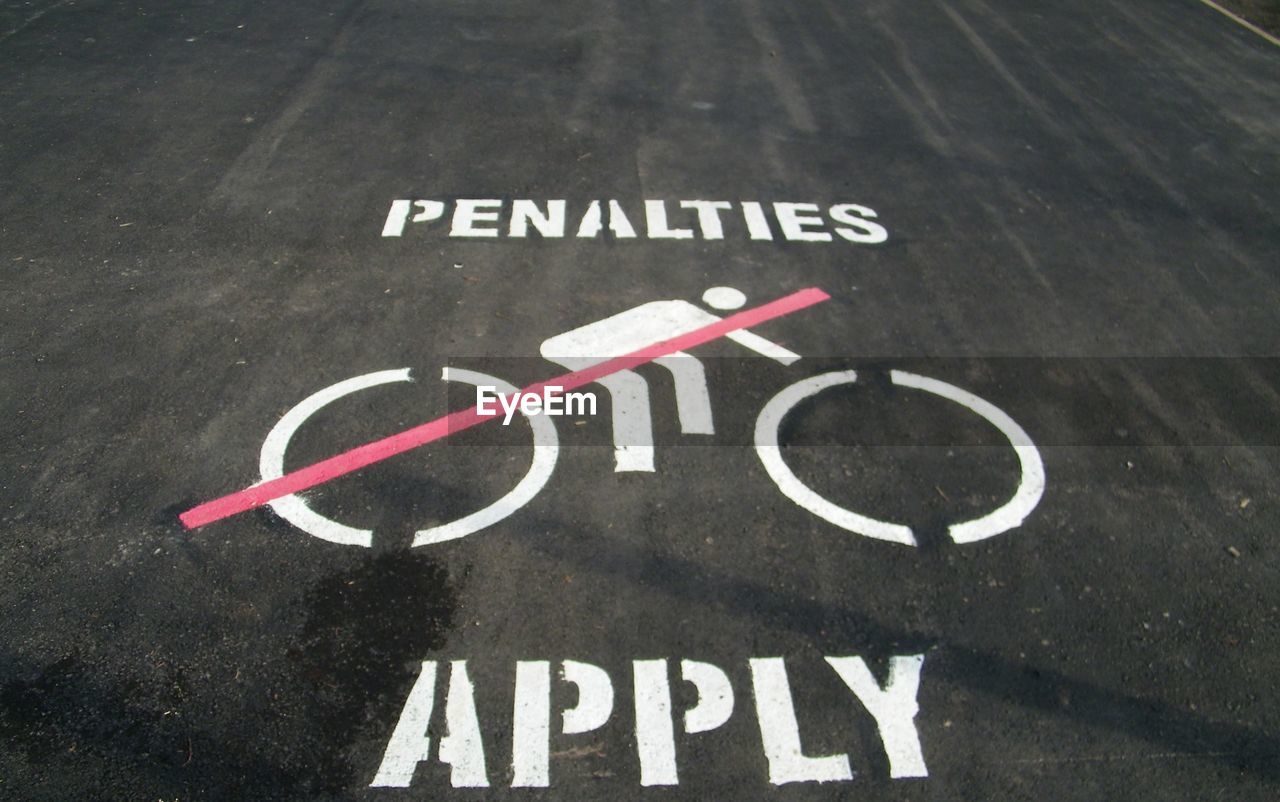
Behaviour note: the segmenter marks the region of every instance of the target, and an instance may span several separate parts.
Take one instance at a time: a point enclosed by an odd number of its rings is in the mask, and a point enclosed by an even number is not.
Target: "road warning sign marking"
[[[193,529],[320,485],[373,464],[494,419],[481,414],[472,406],[283,475],[199,505],[178,516],[186,528]],[[829,299],[830,295],[817,288],[808,288],[760,306],[740,312],[681,335],[583,369],[564,374],[523,388],[519,393],[541,396],[546,387],[554,385],[568,391],[597,381],[602,378],[652,362],[662,357],[715,340],[733,333],[795,312]]]

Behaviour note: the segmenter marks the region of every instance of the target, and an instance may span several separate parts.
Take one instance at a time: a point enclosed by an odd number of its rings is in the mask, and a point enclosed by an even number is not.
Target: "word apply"
[[[887,682],[882,687],[860,657],[826,657],[826,661],[875,721],[893,778],[928,777],[915,720],[918,709],[917,697],[924,654],[891,657]],[[847,754],[805,755],[784,658],[768,657],[748,660],[755,711],[771,784],[851,781],[854,775]],[[667,659],[633,660],[633,693],[636,747],[642,786],[678,785],[676,725],[670,679],[672,667]],[[512,742],[512,787],[549,787],[550,769],[552,664],[548,661],[520,661],[516,663]],[[444,716],[444,733],[434,751],[436,759],[449,766],[453,787],[489,787],[488,771],[472,685],[465,660],[450,661]],[[432,758],[433,733],[430,727],[440,663],[425,660],[389,742],[371,787],[410,787],[417,765]],[[614,684],[604,668],[567,659],[560,664],[559,679],[577,687],[577,705],[560,713],[560,730],[565,735],[586,733],[602,727],[614,712]],[[684,734],[704,733],[726,724],[735,710],[735,693],[726,672],[711,663],[683,660],[678,663],[680,679],[695,686],[698,701],[679,717]]]

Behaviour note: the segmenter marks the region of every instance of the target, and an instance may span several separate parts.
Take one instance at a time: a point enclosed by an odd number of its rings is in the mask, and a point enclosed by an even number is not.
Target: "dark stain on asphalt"
[[[446,569],[427,557],[404,551],[383,554],[351,570],[325,578],[308,593],[305,602],[309,614],[299,640],[287,653],[307,696],[308,728],[317,741],[313,753],[321,760],[310,790],[330,792],[360,784],[353,767],[331,744],[348,740],[353,727],[380,726],[395,719],[413,673],[399,670],[407,663],[419,661],[444,645],[453,626],[458,605],[457,592]]]
[[[0,653],[0,740],[23,754],[27,762],[53,772],[73,764],[83,771],[95,766],[123,763],[137,782],[160,793],[201,796],[201,790],[233,783],[255,798],[329,798],[370,781],[334,743],[354,742],[366,730],[382,739],[387,721],[394,721],[417,671],[406,669],[444,646],[457,618],[458,590],[447,569],[426,557],[402,551],[386,553],[319,580],[303,597],[305,621],[287,653],[284,675],[262,678],[272,690],[268,725],[276,716],[297,717],[297,738],[288,745],[293,755],[307,755],[305,765],[263,758],[273,748],[267,730],[243,732],[238,742],[189,711],[204,682],[188,676],[184,666],[160,660],[146,677],[109,675],[87,658],[72,654],[40,667],[18,656]],[[235,764],[234,777],[228,777],[224,761]],[[219,759],[207,759],[211,743]]]
[[[154,748],[158,742],[166,747],[177,739],[173,730],[179,722],[165,722],[162,711],[143,709],[125,701],[113,702],[108,695],[95,692],[91,686],[92,671],[74,656],[67,656],[45,667],[33,678],[12,680],[0,688],[0,732],[11,742],[22,746],[31,761],[42,763],[78,747],[93,750],[95,744],[106,742],[123,747],[133,755],[153,755],[168,763],[180,758],[163,748]]]
[[[135,782],[164,798],[169,795],[187,797],[198,789],[228,780],[224,769],[193,758],[196,749],[217,741],[217,736],[182,714],[191,687],[183,667],[170,664],[156,665],[157,672],[146,679],[105,676],[96,664],[74,653],[39,668],[18,655],[0,653],[0,675],[10,677],[0,688],[0,741],[23,754],[48,780],[71,770],[79,774],[115,764]],[[297,788],[305,780],[262,756],[248,752],[238,755],[236,772],[239,784],[263,790]],[[7,786],[10,792],[22,787],[25,800],[59,798],[50,788]]]

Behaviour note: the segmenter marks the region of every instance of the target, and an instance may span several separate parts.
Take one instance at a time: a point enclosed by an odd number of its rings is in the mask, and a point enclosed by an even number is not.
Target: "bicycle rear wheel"
[[[842,507],[823,497],[803,483],[783,460],[778,440],[778,432],[784,417],[800,402],[829,388],[857,382],[857,372],[852,370],[827,373],[801,380],[780,391],[765,406],[758,417],[755,430],[755,448],[768,474],[784,495],[806,510],[839,527],[871,538],[913,546],[918,545],[911,527],[870,517]],[[1045,471],[1038,449],[1022,427],[995,405],[969,392],[942,381],[892,369],[890,379],[894,385],[923,391],[952,401],[968,409],[994,426],[1007,438],[1017,454],[1021,473],[1018,487],[1011,498],[998,508],[978,518],[953,524],[948,527],[948,534],[955,543],[971,543],[992,537],[1020,526],[1039,503],[1045,488]]]

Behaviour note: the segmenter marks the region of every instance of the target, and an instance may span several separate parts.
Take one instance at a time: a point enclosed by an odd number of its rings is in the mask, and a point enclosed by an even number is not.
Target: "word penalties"
[[[877,212],[861,204],[843,203],[824,208],[817,203],[775,203],[681,200],[669,206],[665,200],[644,200],[642,213],[626,209],[616,200],[592,200],[585,208],[571,209],[565,200],[535,200],[460,199],[449,201],[397,199],[392,202],[382,230],[382,237],[402,237],[410,225],[448,220],[448,236],[464,238],[528,238],[532,231],[544,238],[596,238],[607,228],[615,239],[686,240],[723,240],[726,235],[726,225],[733,235],[760,241],[832,242],[841,240],[859,244],[876,244],[888,241],[888,230],[876,221]]]
[[[735,712],[735,692],[726,672],[713,664],[687,660],[633,660],[632,675],[636,750],[642,786],[678,786],[677,727],[685,735],[707,732],[723,726]],[[444,697],[443,738],[431,723],[441,663],[426,660],[404,706],[371,787],[410,787],[417,765],[434,757],[449,767],[453,787],[489,787],[489,773],[473,689],[465,659],[449,663],[448,688]],[[893,779],[928,776],[914,719],[918,711],[917,697],[924,654],[891,657],[887,682],[882,687],[860,657],[829,657],[825,660],[875,721]],[[854,775],[847,754],[805,755],[788,676],[783,657],[749,659],[754,709],[771,784],[851,781]],[[552,665],[549,661],[520,661],[516,663],[512,736],[512,787],[546,787],[550,786]],[[592,664],[567,660],[559,664],[559,680],[576,686],[576,705],[560,712],[560,732],[567,735],[588,733],[605,725],[615,710],[615,688],[607,671]],[[672,674],[677,669],[679,679],[694,686],[697,701],[677,719],[673,710]]]

